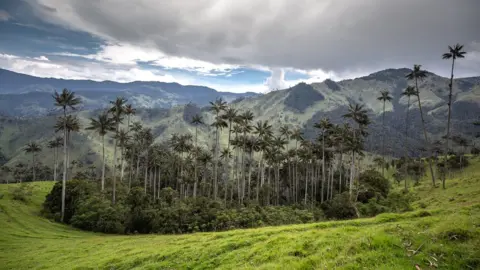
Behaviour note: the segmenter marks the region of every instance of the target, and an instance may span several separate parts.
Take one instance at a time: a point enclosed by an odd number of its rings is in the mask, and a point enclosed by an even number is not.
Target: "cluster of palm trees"
[[[360,159],[363,154],[364,139],[368,134],[367,128],[370,123],[367,110],[361,104],[350,104],[348,111],[344,116],[347,121],[341,124],[333,124],[326,117],[313,126],[318,129],[318,137],[312,140],[304,140],[300,127],[284,125],[275,130],[268,121],[254,121],[254,115],[250,110],[241,111],[219,99],[209,104],[215,120],[210,124],[215,134],[212,148],[198,146],[198,128],[209,129],[200,114],[195,115],[189,123],[195,127],[194,134],[173,134],[168,142],[155,143],[151,129],[143,127],[140,122],[130,122],[136,110],[122,97],[118,97],[109,108],[90,120],[90,125],[85,129],[94,131],[102,138],[102,169],[100,187],[102,191],[106,188],[105,136],[112,133],[114,142],[111,183],[113,204],[116,199],[117,174],[120,170],[120,181],[127,185],[124,171],[128,171],[128,188],[143,184],[144,192],[158,198],[164,188],[173,188],[184,198],[202,196],[231,203],[243,203],[253,201],[263,204],[288,204],[324,202],[347,190],[353,199],[356,188],[356,182],[361,166]],[[49,142],[48,147],[54,150],[54,180],[57,180],[58,149],[63,146],[62,213],[63,220],[65,198],[65,183],[69,177],[69,147],[72,133],[81,130],[77,116],[68,114],[69,110],[74,110],[82,101],[72,92],[64,88],[60,93],[54,93],[55,105],[62,108],[63,114],[58,120],[54,130],[64,134]],[[409,159],[408,149],[409,115],[412,96],[417,98],[426,148],[433,157],[433,150],[429,140],[420,98],[419,82],[426,78],[428,74],[420,65],[414,65],[413,69],[405,78],[414,82],[401,94],[407,97],[405,140],[405,161]],[[454,65],[456,59],[464,57],[463,46],[457,44],[443,55],[443,59],[452,59],[452,71],[449,86],[448,117],[446,132],[445,153],[450,151],[450,127]],[[385,164],[385,123],[386,103],[392,101],[389,91],[383,90],[378,98],[383,104],[382,127],[382,164]],[[35,180],[35,158],[41,147],[34,141],[25,146],[25,151],[32,154],[33,179]],[[427,159],[432,180],[435,186],[435,175],[431,159]],[[221,132],[227,132],[227,145],[220,145]],[[385,175],[385,165],[381,172]],[[442,180],[445,188],[445,175]]]
[[[168,142],[154,143],[150,129],[142,127],[140,123],[134,121],[130,127],[132,141],[126,141],[125,156],[129,164],[129,176],[128,187],[143,180],[144,192],[158,198],[162,189],[167,188],[175,189],[182,198],[202,196],[214,199],[221,199],[227,203],[243,203],[255,201],[264,205],[273,204],[320,202],[332,199],[334,194],[347,190],[353,195],[355,181],[360,164],[356,155],[362,155],[363,139],[367,135],[366,128],[370,122],[365,109],[360,105],[351,105],[348,113],[344,117],[352,120],[352,124],[334,125],[326,118],[316,125],[321,135],[313,141],[304,140],[301,129],[285,125],[275,130],[268,121],[253,122],[254,116],[250,110],[240,111],[220,99],[210,103],[210,109],[215,117],[212,124],[215,134],[212,147],[200,147],[198,143],[198,128],[208,128],[200,114],[192,116],[191,123],[195,128],[195,134],[172,134]],[[219,144],[222,131],[227,133],[227,143],[223,147]],[[350,159],[343,157],[350,152]]]

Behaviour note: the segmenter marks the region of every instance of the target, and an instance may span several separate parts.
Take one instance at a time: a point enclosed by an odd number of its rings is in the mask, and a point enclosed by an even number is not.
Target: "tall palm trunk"
[[[241,176],[242,174],[241,195],[241,202],[242,204],[245,196],[245,192],[246,184],[245,185],[246,179],[246,174],[245,170],[246,170],[245,164],[246,140],[246,132],[244,132],[243,141],[242,154],[241,163],[242,171]]]
[[[339,169],[339,194],[343,193],[342,192],[342,179],[343,163],[343,154],[344,153],[340,152]]]
[[[116,190],[116,171],[117,153],[117,139],[115,136],[114,143],[114,153],[113,160],[114,158],[113,165],[113,180],[112,197],[112,203],[115,204]],[[119,123],[117,123],[116,126],[116,135],[118,135],[119,125]]]
[[[33,177],[33,181],[36,181],[36,177],[35,162],[35,152],[33,152],[32,155],[32,167]]]
[[[121,181],[123,184],[124,176],[124,169],[125,157],[124,153],[125,149],[125,145],[122,145],[121,150]],[[129,132],[130,122],[130,115],[128,115],[127,118],[127,133]]]
[[[448,172],[447,162],[448,154],[450,147],[450,131],[451,117],[452,97],[454,70],[455,57],[452,57],[451,78],[450,77],[449,90],[448,113],[447,126],[446,141],[444,155],[445,172],[443,173],[442,182],[442,188],[445,189],[446,187],[446,183],[445,185],[446,180],[446,176]]]
[[[405,190],[409,189],[408,188],[407,182],[408,174],[408,134],[409,116],[410,100],[410,96],[408,96],[407,108],[406,119],[405,141],[405,166],[404,164],[405,170],[405,181],[404,186],[405,184]]]
[[[63,107],[64,115],[64,141],[63,148],[64,158],[62,182],[61,206],[61,222],[65,221],[64,220],[65,210],[65,202],[66,186],[67,166],[67,136],[66,115],[66,107]]]
[[[135,146],[132,146],[132,150],[130,162],[129,167],[130,167],[129,170],[129,175],[128,190],[132,189],[131,188],[131,185],[133,173],[133,166],[135,151]]]
[[[383,100],[383,107],[382,124],[382,176],[385,177],[385,108],[386,100]]]
[[[67,172],[66,174],[67,180],[70,179],[71,175],[70,166],[70,150],[71,150],[69,146],[71,140],[70,139],[70,133],[71,132],[67,131]]]
[[[137,157],[136,172],[136,177],[135,177],[137,181],[139,181],[140,175],[140,153],[138,153]]]
[[[305,162],[305,189],[304,200],[304,204],[307,205],[308,189],[308,164],[309,163]]]
[[[144,184],[144,194],[147,194],[147,189],[148,173],[148,149],[147,149],[145,161],[145,167]]]
[[[418,82],[416,78],[415,77],[415,82],[418,100],[419,109],[420,111],[422,124],[425,141],[426,146],[430,153],[430,157],[431,155],[432,150],[431,148],[428,140],[423,113],[420,98],[420,93],[418,87]],[[433,169],[432,162],[430,158],[428,158],[429,167],[432,179],[433,186],[435,186],[435,177]]]
[[[250,160],[248,172],[248,199],[251,199],[251,182],[252,170],[253,160],[253,156],[251,152],[250,154]]]
[[[105,138],[104,140],[105,135],[102,135],[102,171],[101,186],[101,190],[104,191],[105,181],[105,171],[106,167],[105,156]]]
[[[198,175],[197,170],[198,170],[197,166],[197,162],[198,156],[197,157],[198,151],[197,145],[198,137],[198,129],[196,125],[195,127],[195,147],[194,154],[195,152],[194,163],[194,181],[193,194],[193,198],[196,198],[197,189]]]
[[[213,193],[213,197],[215,201],[217,199],[218,185],[218,166],[219,140],[219,130],[217,125],[216,129],[215,140],[215,144],[214,163],[214,173],[213,186],[214,184]],[[217,114],[217,120],[218,118],[218,112]]]
[[[322,135],[322,175],[321,192],[321,203],[325,202],[324,201],[324,189],[326,173],[325,170],[325,134],[325,130],[323,130]]]

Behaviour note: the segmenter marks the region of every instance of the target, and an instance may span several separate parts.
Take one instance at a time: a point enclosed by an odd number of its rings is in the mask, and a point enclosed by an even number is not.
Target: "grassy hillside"
[[[0,192],[3,196],[0,201],[0,269],[217,269],[413,269],[416,263],[423,269],[430,269],[430,265],[437,265],[439,269],[479,269],[480,263],[480,163],[477,159],[464,173],[449,181],[447,190],[433,189],[426,178],[420,186],[411,189],[415,196],[414,211],[403,214],[382,214],[374,218],[345,221],[334,221],[303,225],[285,226],[211,233],[200,233],[188,235],[147,235],[115,236],[83,232],[55,223],[38,216],[44,198],[52,186],[53,182],[39,182],[30,184],[33,188],[33,195],[28,203],[13,200],[10,190],[17,185],[0,185]]]

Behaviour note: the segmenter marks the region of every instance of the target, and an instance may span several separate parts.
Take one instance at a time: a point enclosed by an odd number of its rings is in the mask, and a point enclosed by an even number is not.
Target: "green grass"
[[[480,170],[477,161],[461,175],[447,182],[447,190],[432,188],[428,179],[424,179],[421,186],[410,188],[417,198],[414,204],[415,211],[402,214],[382,214],[374,218],[325,222],[311,224],[273,227],[212,233],[201,233],[186,235],[144,235],[118,236],[83,232],[48,220],[39,216],[41,203],[52,186],[53,182],[39,182],[31,184],[34,191],[29,203],[12,200],[9,190],[16,185],[0,185],[0,194],[5,195],[0,200],[0,269],[216,269],[413,269],[416,263],[423,269],[429,269],[430,262],[437,264],[439,269],[480,269]]]

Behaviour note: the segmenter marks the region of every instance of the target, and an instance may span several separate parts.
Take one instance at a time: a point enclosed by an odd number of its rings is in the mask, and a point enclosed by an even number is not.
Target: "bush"
[[[21,184],[21,185],[11,190],[12,197],[15,201],[16,200],[24,202],[28,202],[32,194],[32,186],[31,186],[27,184]]]
[[[72,225],[78,228],[97,232],[110,233],[123,233],[125,229],[124,222],[124,217],[126,214],[126,208],[121,204],[111,205],[110,201],[98,196],[94,197],[92,196],[83,201],[79,202],[76,210],[71,220]]]
[[[362,188],[359,192],[357,200],[363,203],[368,203],[370,199],[375,198],[379,198],[386,197],[390,189],[390,184],[388,180],[381,175],[378,171],[373,170],[369,170],[364,172],[360,175],[359,181]]]
[[[90,195],[96,194],[96,186],[92,183],[86,181],[80,180],[72,180],[66,182],[65,205],[65,209],[64,222],[68,224],[70,223],[70,220],[73,216],[80,203],[84,200]],[[47,195],[43,205],[44,210],[44,214],[48,217],[53,218],[58,221],[61,215],[61,203],[62,183],[58,181],[54,186],[49,194]]]
[[[326,218],[331,219],[349,219],[357,217],[354,205],[351,203],[349,195],[347,192],[340,194],[335,196],[332,200],[322,204],[322,208]]]

